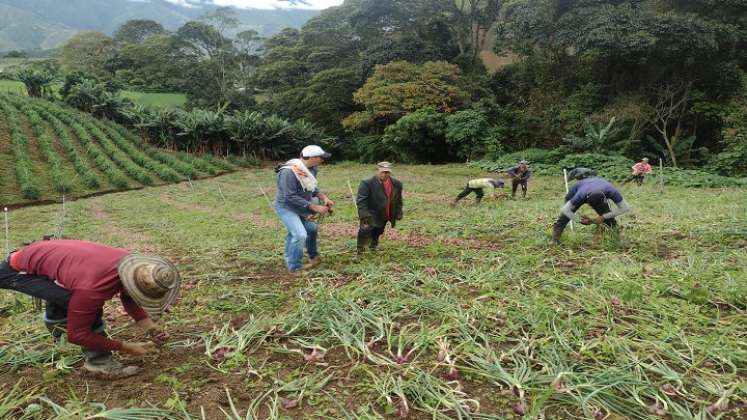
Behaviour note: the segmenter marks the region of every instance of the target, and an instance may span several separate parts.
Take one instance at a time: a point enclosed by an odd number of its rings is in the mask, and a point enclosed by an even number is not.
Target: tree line
[[[747,58],[747,0],[641,0],[615,1],[577,0],[561,2],[550,0],[349,0],[323,12],[300,29],[287,29],[266,40],[253,31],[242,30],[231,9],[221,8],[170,33],[153,21],[128,21],[112,36],[82,32],[64,47],[59,62],[65,72],[91,75],[101,82],[142,90],[187,93],[189,109],[229,121],[254,112],[316,129],[318,141],[326,140],[343,157],[369,160],[393,158],[415,162],[441,162],[499,158],[503,154],[532,147],[576,152],[588,150],[631,157],[662,156],[673,166],[709,166],[721,172],[743,172],[747,149],[745,78]],[[221,134],[201,133],[167,137],[169,142],[195,144],[197,136],[223,138],[212,142],[225,152],[242,150],[225,124]],[[163,133],[178,130],[171,126],[150,137],[163,142]]]

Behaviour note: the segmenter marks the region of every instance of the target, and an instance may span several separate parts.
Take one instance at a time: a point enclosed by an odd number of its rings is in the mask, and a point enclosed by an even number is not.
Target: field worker
[[[318,225],[311,219],[318,215],[322,216],[328,214],[335,203],[319,190],[317,179],[318,167],[332,156],[317,145],[313,145],[303,148],[300,159],[293,159],[278,167],[277,186],[277,193],[274,206],[278,215],[288,232],[285,242],[284,256],[289,272],[296,273],[304,269],[312,269],[321,263],[317,247],[317,237]],[[304,244],[307,250],[310,261],[305,267],[303,264]]]
[[[57,341],[67,329],[67,341],[82,347],[85,358],[84,369],[104,378],[114,379],[132,376],[140,370],[135,366],[124,367],[113,359],[112,352],[117,351],[136,356],[143,356],[155,351],[155,342],[161,344],[169,337],[155,322],[162,312],[176,300],[180,283],[179,273],[172,263],[160,257],[132,254],[124,249],[111,247],[91,242],[72,240],[53,240],[35,242],[11,253],[8,260],[0,265],[0,288],[12,290],[46,301],[45,324]],[[108,338],[102,317],[104,304],[118,294],[126,312],[153,341],[141,342],[121,342]]]
[[[528,187],[528,181],[531,175],[531,171],[526,160],[521,160],[518,164],[507,171],[506,174],[511,178],[512,182],[512,198],[514,198],[518,187],[520,184],[522,188],[522,197],[526,199],[526,195]]]
[[[469,181],[462,192],[459,194],[451,204],[451,206],[455,206],[462,199],[474,192],[476,195],[476,200],[475,204],[480,204],[481,201],[485,194],[485,189],[490,189],[494,198],[496,197],[496,188],[503,188],[505,184],[502,180],[498,179],[484,178],[474,179]]]
[[[637,185],[640,186],[642,185],[646,176],[652,172],[652,168],[650,164],[648,158],[643,158],[641,162],[636,163],[632,168],[632,174],[627,178],[623,182],[623,186],[624,185],[631,181],[635,180]]]
[[[370,251],[377,252],[380,237],[384,232],[388,221],[393,228],[403,216],[402,210],[403,204],[402,194],[403,188],[400,181],[392,177],[392,164],[388,162],[380,162],[377,166],[376,174],[372,177],[361,182],[358,190],[356,200],[360,224],[357,240],[357,251],[359,255],[363,253],[366,246],[370,244]]]
[[[565,203],[561,209],[561,214],[554,225],[552,239],[555,244],[559,244],[561,235],[570,220],[585,225],[604,223],[611,228],[617,228],[617,223],[615,218],[630,211],[630,207],[616,188],[606,180],[596,176],[596,172],[587,168],[576,168],[569,173],[570,178],[578,180],[565,197]],[[580,207],[585,204],[591,206],[599,215],[595,218],[579,217],[576,213]],[[616,210],[611,211],[607,200],[612,200],[617,206]]]

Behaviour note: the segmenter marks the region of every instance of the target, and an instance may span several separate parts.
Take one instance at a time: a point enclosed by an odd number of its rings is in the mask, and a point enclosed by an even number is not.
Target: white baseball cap
[[[301,153],[302,158],[306,158],[321,157],[324,159],[329,159],[331,156],[331,154],[324,151],[320,146],[314,145],[304,147]]]

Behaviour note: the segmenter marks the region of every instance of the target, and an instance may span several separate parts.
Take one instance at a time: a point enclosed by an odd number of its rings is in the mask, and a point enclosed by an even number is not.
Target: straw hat
[[[176,267],[169,261],[161,257],[147,255],[131,254],[122,259],[118,267],[119,276],[126,292],[135,302],[153,318],[157,318],[169,306],[176,300],[181,280]]]

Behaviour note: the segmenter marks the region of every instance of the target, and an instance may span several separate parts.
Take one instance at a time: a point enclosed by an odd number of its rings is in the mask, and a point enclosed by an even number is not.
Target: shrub
[[[401,117],[396,123],[386,128],[383,141],[403,156],[406,162],[419,162],[440,163],[453,160],[452,152],[447,145],[445,137],[446,125],[445,115],[438,112],[432,108],[425,108]]]

